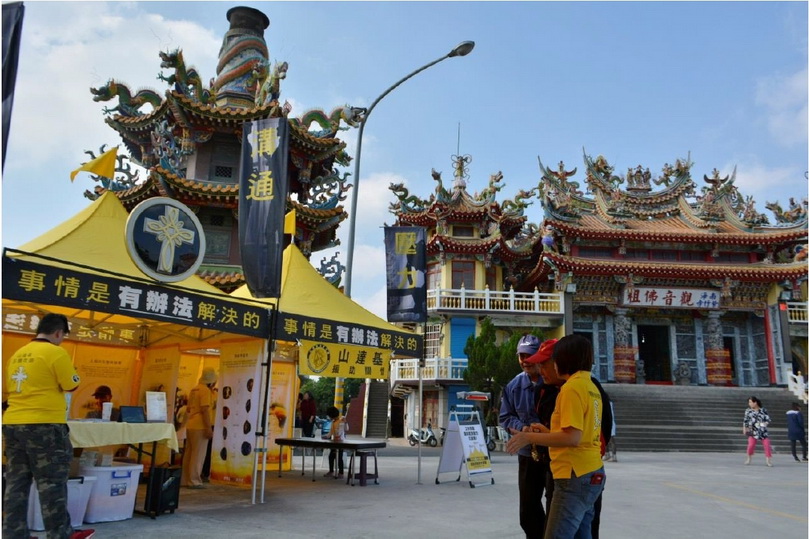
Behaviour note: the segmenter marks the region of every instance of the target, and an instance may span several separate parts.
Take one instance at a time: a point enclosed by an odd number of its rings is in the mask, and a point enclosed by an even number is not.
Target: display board
[[[462,466],[466,467],[468,480],[471,487],[494,484],[493,475],[488,450],[477,410],[471,405],[458,405],[455,410],[450,411],[450,418],[436,476],[436,484],[440,484],[439,478],[442,473],[458,473],[456,481],[460,481]]]
[[[259,390],[259,376],[265,352],[263,341],[249,340],[222,341],[220,349],[219,393],[214,426],[211,467],[211,477],[212,481],[243,485],[251,485],[253,466],[253,447],[257,423],[260,413],[258,403],[260,399]]]

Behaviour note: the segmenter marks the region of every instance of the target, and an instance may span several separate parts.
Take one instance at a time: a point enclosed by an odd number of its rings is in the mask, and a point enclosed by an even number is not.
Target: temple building
[[[400,226],[426,226],[428,241],[428,304],[426,384],[425,420],[441,426],[456,392],[467,389],[461,374],[467,362],[463,350],[468,336],[476,333],[484,316],[506,332],[525,331],[527,327],[542,327],[546,339],[576,332],[591,338],[595,350],[594,374],[602,381],[615,383],[756,386],[787,385],[789,374],[806,371],[807,326],[806,293],[807,201],[791,199],[788,210],[767,202],[776,222],[756,210],[753,198],[743,196],[734,184],[735,173],[724,177],[715,169],[699,187],[692,178],[690,157],[665,166],[657,177],[641,165],[618,176],[602,155],[594,159],[584,154],[584,193],[563,162],[554,170],[539,161],[540,181],[531,191],[520,191],[515,199],[498,204],[494,196],[504,186],[498,173],[479,196],[468,195],[464,158],[456,158],[453,190],[445,190],[437,173],[435,194],[423,201],[398,185],[390,186],[399,200],[390,207]],[[415,389],[408,360],[391,370],[394,394],[405,397]],[[522,212],[535,196],[545,210],[542,225],[530,224]]]
[[[115,180],[93,177],[98,184],[84,195],[93,200],[108,190],[114,192],[128,210],[144,200],[158,196],[171,197],[185,204],[195,212],[205,231],[207,246],[205,258],[198,274],[226,293],[245,283],[241,269],[238,236],[239,172],[242,126],[245,122],[287,116],[290,125],[289,194],[287,210],[296,210],[295,243],[307,257],[313,252],[336,246],[336,229],[347,216],[341,204],[349,187],[334,167],[348,165],[350,160],[343,142],[336,136],[342,125],[357,126],[361,110],[346,106],[336,108],[329,114],[319,110],[310,110],[296,117],[288,103],[281,101],[281,82],[287,75],[288,63],[281,61],[271,62],[264,34],[271,21],[262,12],[248,7],[235,7],[226,12],[230,27],[223,40],[215,77],[206,85],[200,72],[187,64],[180,49],[159,53],[161,73],[157,77],[169,85],[164,95],[145,89],[134,92],[122,82],[111,79],[103,87],[91,89],[94,101],[117,101],[117,105],[104,108],[107,124],[119,134],[134,163],[147,170],[144,179],[134,172],[127,156],[119,156],[118,176]]]

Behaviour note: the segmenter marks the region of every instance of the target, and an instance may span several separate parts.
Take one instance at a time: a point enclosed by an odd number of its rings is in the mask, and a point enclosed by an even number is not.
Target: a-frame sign
[[[457,405],[455,410],[450,411],[450,418],[440,459],[435,482],[440,485],[439,477],[443,473],[458,473],[456,481],[460,481],[462,466],[466,466],[468,480],[471,487],[494,484],[490,458],[478,413],[473,405]]]

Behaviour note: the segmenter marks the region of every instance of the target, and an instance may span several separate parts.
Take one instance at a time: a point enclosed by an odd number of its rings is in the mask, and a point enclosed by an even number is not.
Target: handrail
[[[788,321],[791,323],[809,323],[809,311],[807,306],[807,302],[798,302],[790,301],[787,302],[788,316]]]
[[[790,373],[788,375],[788,389],[806,404],[809,403],[809,394],[807,391],[807,385],[800,371],[797,375]]]
[[[468,360],[464,358],[429,358],[425,360],[424,367],[422,371],[422,379],[433,380],[463,380],[463,376],[468,364]],[[401,359],[391,361],[390,368],[390,376],[391,384],[395,384],[399,380],[418,380],[418,359]]]
[[[463,287],[459,289],[432,289],[427,291],[427,305],[428,311],[470,311],[483,312],[488,311],[533,314],[548,314],[563,315],[563,293],[541,293],[536,290],[528,293],[509,291],[492,291],[487,287],[483,290],[468,290]]]

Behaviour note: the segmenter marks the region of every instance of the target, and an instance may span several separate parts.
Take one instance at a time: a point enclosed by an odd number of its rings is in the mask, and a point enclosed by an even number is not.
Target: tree
[[[302,393],[308,391],[313,397],[317,405],[317,415],[322,416],[326,414],[327,407],[333,406],[335,390],[335,379],[324,377],[302,377],[302,381],[300,391]],[[360,379],[349,378],[344,380],[344,403],[350,402],[350,399],[356,397],[359,393],[359,389],[364,380]]]
[[[521,370],[520,365],[516,358],[516,352],[517,344],[524,333],[520,332],[514,332],[502,343],[498,345],[496,331],[491,319],[487,317],[482,321],[479,336],[470,336],[464,349],[466,355],[468,359],[467,368],[464,374],[464,379],[469,385],[471,390],[490,392],[492,396],[491,405],[495,408],[499,409],[500,396],[503,389]],[[542,341],[542,334],[540,330],[534,330],[529,333],[536,334]]]

